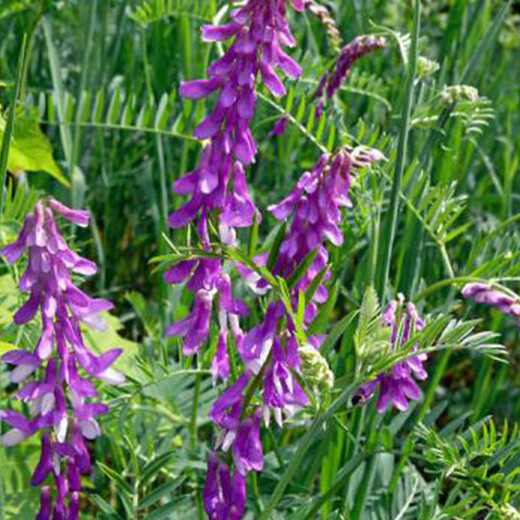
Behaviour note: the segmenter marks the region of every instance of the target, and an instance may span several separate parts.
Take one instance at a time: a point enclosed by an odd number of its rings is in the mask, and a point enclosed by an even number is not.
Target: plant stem
[[[313,441],[318,437],[326,422],[340,408],[345,405],[357,389],[360,383],[356,382],[346,387],[342,392],[325,412],[317,415],[301,441],[289,464],[270,497],[263,511],[257,520],[267,520],[279,502],[283,495],[285,490],[298,470],[301,469],[301,464],[304,456],[310,447]]]
[[[22,77],[23,72],[27,58],[27,36],[25,33],[22,40],[22,45],[18,60],[16,78],[12,94],[10,111],[2,141],[2,145],[0,153],[0,177],[1,181],[0,188],[0,238],[2,234],[2,223],[4,207],[5,185],[10,144],[14,128],[15,115]],[[0,520],[4,520],[5,516],[4,507],[4,491],[3,474],[0,469]],[[0,360],[0,409],[2,409],[3,392],[1,379],[2,367],[2,363]],[[0,442],[0,468],[3,468],[3,447]],[[0,418],[0,432],[2,425],[1,416]]]
[[[418,55],[418,42],[420,30],[420,17],[421,7],[420,0],[415,0],[412,40],[410,48],[404,102],[401,115],[401,124],[398,143],[396,163],[389,210],[385,223],[384,235],[386,239],[381,251],[377,289],[381,299],[384,300],[389,275],[391,258],[397,227],[402,179],[406,163],[411,114]]]
[[[23,71],[27,57],[27,35],[23,35],[22,45],[18,60],[16,78],[13,90],[9,115],[7,120],[2,142],[0,153],[0,234],[2,233],[2,224],[5,196],[5,187],[9,153],[12,136],[14,130],[15,116],[22,78]]]

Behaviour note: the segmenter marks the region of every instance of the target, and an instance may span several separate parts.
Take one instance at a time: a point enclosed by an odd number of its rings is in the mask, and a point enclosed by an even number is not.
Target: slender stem
[[[415,0],[415,4],[412,40],[410,48],[404,102],[401,117],[401,125],[397,150],[397,156],[389,210],[385,223],[385,230],[384,235],[386,239],[381,251],[377,289],[382,300],[385,294],[389,275],[391,258],[397,227],[399,208],[401,185],[406,162],[412,105],[417,64],[418,43],[420,28],[420,19],[421,5],[420,0]]]
[[[270,497],[263,511],[257,520],[267,520],[270,516],[283,496],[285,490],[299,469],[301,469],[301,464],[304,456],[310,447],[312,443],[317,437],[328,419],[332,417],[335,412],[347,403],[359,386],[358,382],[355,383],[345,388],[326,411],[317,415],[301,441],[290,462]]]
[[[1,235],[3,213],[4,209],[6,176],[8,163],[9,151],[14,128],[16,110],[17,106],[22,78],[22,73],[27,57],[27,35],[24,35],[22,42],[22,47],[19,55],[17,69],[16,78],[12,94],[10,110],[3,137],[0,153],[0,233]]]
[[[199,399],[200,395],[201,383],[201,374],[197,373],[195,381],[194,395],[190,428],[191,432],[191,443],[192,449],[195,449],[197,444],[197,422]]]

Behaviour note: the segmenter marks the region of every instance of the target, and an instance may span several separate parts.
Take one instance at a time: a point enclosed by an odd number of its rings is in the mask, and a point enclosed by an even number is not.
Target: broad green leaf
[[[70,183],[63,174],[54,159],[52,153],[52,148],[50,142],[40,129],[38,123],[35,109],[28,115],[22,112],[16,114],[13,134],[8,159],[8,171],[14,174],[25,172],[35,172],[40,171],[48,173],[65,186],[69,187]],[[6,126],[6,120],[0,113],[0,140],[2,139]]]

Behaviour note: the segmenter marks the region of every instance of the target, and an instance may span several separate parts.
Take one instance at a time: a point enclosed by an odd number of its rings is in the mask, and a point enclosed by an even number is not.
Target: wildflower
[[[316,276],[327,267],[329,254],[324,242],[330,242],[335,246],[339,246],[344,242],[339,226],[341,218],[340,208],[352,206],[349,196],[352,176],[356,169],[384,159],[383,155],[376,150],[361,148],[352,149],[345,147],[332,158],[328,155],[324,155],[320,158],[312,171],[304,173],[291,193],[280,203],[267,208],[280,221],[284,221],[292,215],[292,220],[280,249],[280,253],[273,272],[284,277],[289,277],[308,255],[315,252],[316,256],[305,274],[295,287],[294,292],[307,290]],[[313,295],[313,299],[307,307],[305,317],[307,322],[311,321],[316,313],[316,306],[326,301],[329,296],[324,285],[320,284]]]
[[[427,358],[426,354],[422,353],[398,363],[388,371],[378,375],[376,379],[362,386],[358,395],[364,402],[370,399],[378,387],[380,392],[376,408],[379,413],[383,413],[391,403],[399,411],[405,411],[409,400],[416,400],[420,398],[420,391],[414,377],[420,380],[427,379],[427,374],[423,367],[423,363]],[[382,325],[390,329],[391,333],[389,352],[394,352],[407,342],[415,330],[421,330],[424,326],[424,321],[419,316],[413,303],[409,302],[404,307],[404,299],[401,294],[398,299],[390,302],[382,317]]]
[[[210,520],[239,520],[244,513],[246,496],[245,481],[245,476],[238,471],[235,471],[232,479],[230,470],[228,466],[219,464],[217,455],[213,453],[209,456],[206,480],[203,492],[203,501],[204,509]]]
[[[256,105],[256,81],[258,77],[275,97],[285,96],[286,90],[276,71],[278,69],[291,78],[298,78],[302,69],[283,51],[282,47],[295,45],[286,20],[286,0],[267,2],[259,0],[249,0],[244,6],[233,13],[231,22],[222,26],[203,26],[202,31],[203,40],[211,42],[233,40],[226,53],[207,68],[209,79],[182,83],[180,91],[182,96],[191,99],[199,99],[215,94],[219,95],[214,111],[196,127],[194,134],[198,139],[211,141],[205,146],[199,167],[175,183],[174,191],[179,194],[192,194],[192,199],[171,216],[169,222],[172,227],[183,227],[198,215],[218,208],[224,210],[221,222],[230,220],[228,207],[233,200],[235,207],[232,213],[243,217],[227,225],[235,227],[251,226],[255,211],[243,180],[243,167],[254,162],[257,151],[250,128]],[[238,197],[229,197],[228,192],[231,179]],[[303,10],[303,2],[292,3],[296,9]]]
[[[340,88],[342,84],[348,76],[355,62],[370,53],[383,48],[387,45],[384,37],[368,36],[358,36],[351,42],[342,49],[337,60],[332,69],[328,71],[321,77],[316,94],[316,98],[318,102],[316,116],[321,117],[326,100],[332,98],[335,92]]]
[[[32,420],[7,409],[2,411],[2,420],[12,427],[2,438],[3,445],[10,446],[42,431],[40,460],[32,476],[31,485],[40,486],[52,474],[57,491],[53,507],[49,486],[42,487],[40,510],[36,520],[48,520],[52,509],[54,519],[76,520],[79,513],[80,474],[87,474],[91,471],[90,457],[84,443],[86,439],[94,439],[102,433],[95,417],[108,413],[108,406],[86,400],[97,396],[95,385],[79,375],[78,368],[83,368],[91,377],[115,384],[123,382],[124,377],[110,367],[121,353],[118,349],[111,350],[98,357],[88,350],[83,341],[79,322],[94,326],[100,326],[99,312],[111,309],[113,305],[106,300],[90,298],[73,283],[70,273],[93,275],[97,269],[94,263],[79,256],[68,247],[55,222],[55,213],[82,227],[88,226],[89,212],[70,209],[52,198],[48,204],[37,203],[34,213],[28,215],[17,240],[3,249],[2,253],[10,263],[15,263],[27,252],[27,267],[20,280],[19,288],[31,295],[14,316],[15,324],[29,323],[40,311],[42,330],[34,352],[19,349],[7,352],[2,360],[15,367],[9,375],[14,383],[22,383],[33,373],[46,365],[44,379],[26,382],[17,395],[20,400],[31,405]]]
[[[499,289],[495,288],[490,284],[482,283],[468,283],[462,290],[462,294],[464,298],[471,299],[478,303],[486,304],[496,308],[506,315],[512,316],[519,320],[520,320],[520,301],[515,297]]]

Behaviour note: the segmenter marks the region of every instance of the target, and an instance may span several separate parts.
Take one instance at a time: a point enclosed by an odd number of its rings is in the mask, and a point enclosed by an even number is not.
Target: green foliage
[[[334,60],[327,28],[312,15],[290,12],[290,26],[299,44],[288,52],[305,68],[302,79],[288,83],[288,97],[278,101],[261,88],[252,129],[259,152],[257,162],[246,172],[254,201],[263,214],[250,233],[239,231],[240,248],[219,245],[216,230],[210,230],[218,256],[202,251],[194,227],[185,232],[166,228],[166,215],[186,199],[169,194],[173,182],[196,165],[202,147],[190,134],[215,101],[185,102],[176,94],[181,80],[205,77],[207,66],[223,49],[199,41],[202,23],[225,23],[234,4],[223,0],[139,0],[36,2],[0,1],[0,93],[5,116],[16,115],[9,170],[35,173],[10,176],[0,230],[0,248],[13,239],[37,198],[48,195],[89,208],[95,217],[89,231],[64,229],[77,250],[100,264],[100,276],[84,284],[87,291],[116,301],[105,331],[86,330],[86,339],[97,352],[120,347],[125,351],[117,366],[128,378],[122,387],[99,386],[100,398],[114,410],[102,420],[103,437],[91,446],[96,464],[92,480],[85,480],[84,520],[201,520],[205,462],[216,438],[208,419],[208,408],[224,387],[212,387],[209,371],[215,338],[195,361],[182,356],[179,340],[164,337],[166,324],[186,314],[192,303],[189,290],[164,285],[161,272],[175,260],[213,257],[244,265],[269,282],[273,291],[256,299],[231,267],[234,295],[246,300],[252,314],[241,322],[245,332],[260,322],[270,297],[282,300],[295,321],[302,346],[310,334],[324,334],[319,367],[332,369],[335,385],[321,403],[294,417],[281,429],[262,430],[266,469],[257,479],[249,478],[248,518],[303,520],[425,520],[518,518],[518,423],[520,416],[518,329],[515,319],[460,298],[460,290],[466,282],[485,281],[516,298],[520,288],[519,169],[518,14],[512,0],[422,1],[421,27],[416,43],[417,72],[410,97],[404,95],[414,31],[412,3],[406,0],[327,0],[326,4],[346,43],[359,34],[385,34],[387,49],[357,64],[318,120],[314,100],[318,81]],[[344,212],[344,245],[329,250],[328,265],[318,274],[309,290],[293,301],[287,293],[307,271],[313,253],[303,261],[288,284],[272,274],[287,224],[278,227],[265,209],[289,193],[302,172],[312,168],[320,154],[347,144],[379,147],[389,160],[374,169],[353,174],[352,207]],[[361,384],[413,354],[415,349],[428,354],[428,380],[419,383],[423,396],[403,413],[376,414],[373,403],[360,407],[355,396]],[[37,439],[1,454],[6,518],[33,518],[38,496],[26,489],[38,450]],[[390,355],[379,320],[387,301],[400,291],[417,304],[428,325]],[[20,270],[0,264],[0,350],[35,346],[36,329],[12,326],[12,313],[25,299],[15,289]],[[302,328],[303,302],[309,302],[322,282],[330,293],[309,329]],[[397,209],[386,283],[373,290],[389,240],[384,224],[393,209]],[[1,365],[2,406],[16,406],[5,365]],[[29,33],[27,67],[17,82],[16,66],[24,32]],[[289,126],[282,136],[269,136],[273,123],[287,115]],[[22,107],[12,112],[14,85],[19,84]],[[254,256],[268,253],[267,268],[255,265]],[[235,351],[231,360],[233,380],[241,361]],[[398,166],[402,165],[402,181],[392,197]],[[409,125],[404,116],[407,101],[411,104]],[[407,147],[398,146],[399,135],[408,137]]]
[[[520,499],[520,487],[518,480],[520,470],[517,464],[520,453],[520,438],[517,424],[510,432],[507,421],[500,431],[494,421],[491,419],[473,427],[458,436],[442,436],[433,430],[419,424],[415,432],[421,441],[428,470],[441,477],[443,485],[449,489],[446,502],[442,507],[442,518],[473,518],[477,515],[482,514],[491,519],[517,518],[520,514],[515,507]]]
[[[48,173],[65,186],[70,186],[69,182],[64,176],[53,158],[51,144],[44,134],[40,130],[35,110],[26,115],[23,111],[19,111],[15,116],[14,128],[9,153],[7,165],[8,171],[14,174],[20,174],[26,172],[34,172],[39,171]],[[6,128],[6,122],[0,113],[0,139],[2,139]]]

